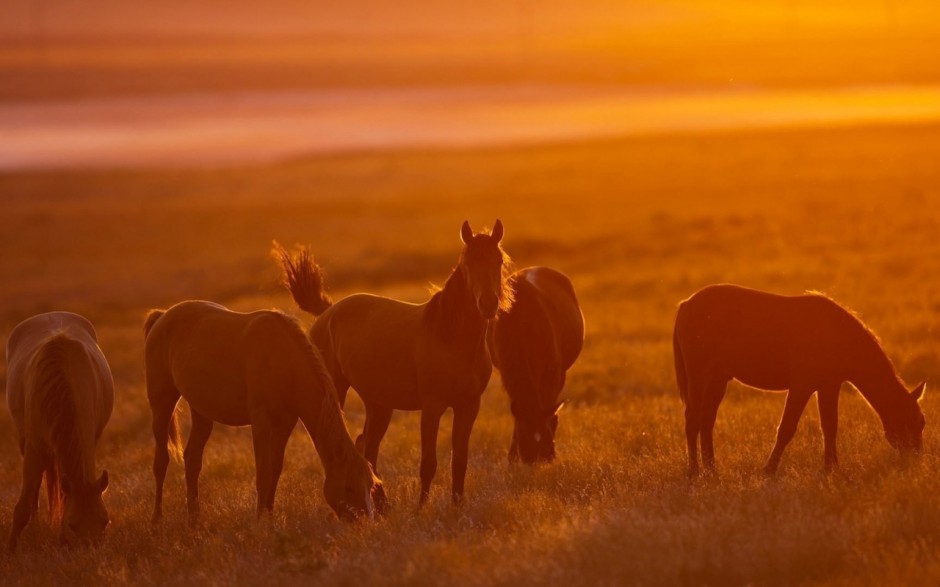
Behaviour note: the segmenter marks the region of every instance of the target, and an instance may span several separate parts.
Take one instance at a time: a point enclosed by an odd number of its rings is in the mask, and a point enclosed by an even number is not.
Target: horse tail
[[[60,475],[58,463],[54,458],[47,467],[45,473],[48,507],[51,523],[56,524],[61,520],[64,514],[64,505],[65,497]]]
[[[153,309],[155,310],[150,310],[146,316],[143,328],[145,340],[150,331],[158,319],[165,314],[165,310],[159,309]]]
[[[685,404],[688,396],[688,380],[685,363],[678,337],[678,316],[674,327],[673,338],[673,345],[675,369],[677,382],[681,399]]]
[[[280,261],[283,271],[283,283],[300,309],[318,317],[331,306],[333,302],[325,290],[322,269],[315,261],[308,248],[300,248],[296,255],[292,255],[278,243],[274,240],[272,253]]]
[[[184,450],[179,421],[180,404],[177,404],[172,413],[169,420],[168,433],[168,440],[167,445],[169,453],[176,463],[183,462]]]

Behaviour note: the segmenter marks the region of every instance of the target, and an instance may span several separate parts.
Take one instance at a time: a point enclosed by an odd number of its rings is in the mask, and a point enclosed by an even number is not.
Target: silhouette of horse
[[[335,383],[342,405],[350,384],[365,402],[366,420],[363,433],[357,441],[369,462],[375,466],[381,441],[387,430],[393,410],[421,410],[421,504],[425,503],[437,467],[436,446],[440,417],[448,407],[453,408],[452,457],[452,493],[455,504],[463,498],[469,439],[480,405],[480,399],[493,370],[485,345],[486,322],[495,317],[499,306],[508,309],[512,297],[506,281],[509,260],[499,244],[503,234],[503,224],[497,219],[491,234],[474,234],[466,220],[460,228],[464,247],[457,265],[441,289],[425,304],[413,304],[368,294],[354,294],[332,305],[324,292],[320,270],[305,249],[295,259],[275,243],[275,250],[284,266],[286,283],[299,308],[318,316],[308,335],[321,352]]]
[[[727,384],[733,377],[746,385],[766,390],[788,390],[774,448],[765,466],[765,473],[775,474],[785,447],[794,435],[798,421],[810,397],[817,392],[817,402],[824,439],[824,469],[829,472],[837,465],[836,444],[838,400],[841,383],[851,381],[881,419],[889,443],[901,452],[920,452],[925,420],[918,403],[926,389],[923,382],[909,394],[875,335],[857,317],[826,296],[816,293],[787,297],[731,285],[710,285],[679,304],[674,331],[674,355],[679,391],[684,402],[690,476],[698,474],[697,437],[701,436],[702,459],[707,470],[714,470],[713,427]]]
[[[84,317],[68,312],[51,312],[30,317],[15,327],[9,338],[7,348],[7,401],[17,432],[19,449],[24,458],[22,491],[14,510],[13,523],[8,546],[11,552],[15,551],[19,535],[37,509],[41,482],[45,474],[50,515],[54,524],[61,519],[61,540],[69,545],[100,539],[110,521],[101,496],[109,484],[107,471],[95,477],[95,450],[97,442],[110,417],[113,404],[113,382],[108,364],[98,345],[94,328]]]
[[[510,309],[498,313],[497,320],[489,324],[488,347],[495,366],[500,370],[503,385],[510,396],[510,407],[515,423],[509,455],[510,462],[553,461],[555,454],[554,439],[558,422],[558,414],[564,403],[557,401],[564,385],[567,370],[572,366],[582,349],[584,336],[584,321],[572,284],[564,274],[548,267],[530,267],[514,273],[509,280],[514,300]]]
[[[329,505],[341,518],[350,519],[363,514],[373,517],[373,505],[380,509],[386,504],[382,486],[349,437],[333,385],[320,357],[295,321],[275,310],[237,313],[207,301],[184,301],[166,310],[153,310],[147,316],[144,327],[147,394],[152,412],[155,447],[153,470],[156,482],[154,522],[162,516],[163,484],[172,448],[178,456],[180,441],[175,409],[181,396],[190,404],[193,425],[184,455],[189,521],[194,524],[199,516],[198,483],[204,449],[216,421],[231,426],[251,425],[256,469],[257,513],[272,512],[286,445],[299,417],[308,431],[325,469],[324,494]]]

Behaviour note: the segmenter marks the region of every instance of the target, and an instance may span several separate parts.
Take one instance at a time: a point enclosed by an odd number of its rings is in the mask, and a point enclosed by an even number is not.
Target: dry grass
[[[5,583],[348,584],[928,584],[940,581],[940,506],[937,501],[938,401],[928,388],[926,454],[920,462],[902,463],[884,441],[877,418],[847,386],[841,405],[840,473],[825,479],[815,408],[809,407],[777,481],[768,483],[757,473],[771,447],[783,396],[732,388],[720,412],[716,435],[720,479],[690,484],[686,481],[681,402],[675,389],[670,343],[674,304],[706,283],[728,281],[785,292],[822,289],[853,308],[878,332],[906,380],[940,379],[940,244],[935,233],[940,214],[940,129],[899,127],[658,138],[525,149],[438,153],[417,152],[326,158],[261,168],[226,171],[20,175],[0,177],[0,337],[31,313],[57,308],[82,312],[96,323],[119,386],[115,413],[98,449],[98,461],[113,477],[107,501],[114,522],[106,542],[96,550],[61,551],[43,514],[28,527],[16,558],[0,558],[0,575]],[[386,520],[346,525],[332,519],[321,495],[322,471],[308,440],[298,429],[290,444],[275,519],[256,522],[249,432],[218,427],[209,444],[203,478],[204,527],[193,532],[185,526],[182,466],[171,465],[164,527],[150,528],[152,443],[142,378],[140,325],[146,309],[189,298],[210,298],[240,309],[275,306],[292,310],[268,253],[271,241],[312,243],[335,297],[363,288],[421,300],[426,282],[443,279],[457,255],[459,223],[467,216],[476,228],[499,216],[506,226],[506,247],[519,265],[548,264],[569,272],[580,293],[588,323],[587,347],[569,378],[556,464],[539,468],[509,467],[506,460],[511,422],[497,376],[491,383],[472,440],[467,503],[457,510],[448,503],[447,420],[441,436],[442,466],[428,508],[416,513],[419,449],[415,414],[396,414],[378,463],[395,508]],[[19,487],[20,463],[5,409],[0,416],[0,530],[7,531]],[[352,429],[362,427],[362,405],[352,400],[347,411]]]

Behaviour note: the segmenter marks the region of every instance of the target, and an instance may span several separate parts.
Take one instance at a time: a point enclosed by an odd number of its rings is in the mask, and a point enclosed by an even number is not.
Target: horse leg
[[[520,458],[518,450],[518,442],[516,436],[516,426],[514,423],[513,433],[510,447],[508,455],[508,459],[510,463],[517,463]]]
[[[784,450],[796,432],[798,421],[813,391],[804,387],[792,387],[787,394],[784,411],[778,426],[776,442],[764,470],[767,475],[775,475]]]
[[[271,478],[270,491],[268,497],[268,501],[265,505],[268,510],[273,512],[276,491],[280,476],[282,472],[286,447],[289,439],[296,425],[297,417],[288,417],[280,421],[273,427],[270,448],[271,470]]]
[[[177,390],[167,387],[158,395],[158,387],[148,382],[148,394],[152,415],[152,427],[155,443],[155,449],[153,465],[153,472],[155,480],[155,501],[152,519],[154,523],[160,520],[162,516],[163,486],[170,458],[168,448],[169,430],[180,395]]]
[[[840,386],[835,386],[834,388],[822,389],[817,392],[817,404],[824,441],[824,468],[826,473],[830,473],[837,465],[836,440],[838,420],[837,416]]]
[[[691,479],[699,474],[699,468],[697,451],[698,439],[701,428],[703,407],[706,390],[706,385],[689,376],[687,397],[685,399],[685,430],[687,443],[689,466],[688,475]]]
[[[478,414],[480,406],[480,397],[478,396],[466,402],[454,407],[454,414],[452,436],[452,497],[455,505],[459,505],[463,500],[465,479],[468,461],[469,441],[473,426]]]
[[[723,399],[728,382],[719,379],[710,383],[707,388],[702,407],[702,413],[700,435],[702,459],[705,470],[709,473],[715,473],[713,438],[713,430],[719,406]]]
[[[420,466],[421,492],[419,500],[419,507],[427,502],[432,481],[436,473],[437,465],[436,447],[440,419],[447,407],[441,399],[432,397],[425,400],[422,407],[421,422],[421,447],[422,453]]]
[[[271,453],[271,449],[273,434],[273,428],[272,424],[267,416],[252,416],[252,436],[256,469],[257,513],[259,519],[265,511],[272,512],[268,507],[270,500],[270,489],[273,472]]]
[[[192,429],[184,452],[185,474],[187,489],[187,502],[190,525],[195,525],[198,521],[200,510],[198,499],[198,479],[202,468],[204,448],[211,434],[214,424],[212,420],[203,416],[192,410]]]
[[[27,444],[25,449],[23,469],[23,484],[20,496],[14,508],[12,529],[9,537],[8,548],[9,552],[15,552],[19,536],[38,507],[38,503],[43,474],[49,463],[50,459],[44,456],[38,451]]]
[[[372,466],[374,472],[377,472],[377,457],[380,444],[388,428],[393,413],[393,409],[373,403],[366,403],[366,418],[363,435],[364,433],[363,453],[365,458]]]

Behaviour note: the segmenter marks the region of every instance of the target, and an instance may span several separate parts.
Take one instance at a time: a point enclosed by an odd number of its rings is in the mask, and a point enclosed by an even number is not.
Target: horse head
[[[502,306],[505,310],[511,302],[511,292],[507,283],[508,258],[499,244],[503,236],[503,224],[497,219],[491,232],[474,234],[467,220],[461,226],[461,239],[465,246],[459,266],[472,298],[482,318],[487,320],[495,318],[497,312]]]
[[[385,515],[387,508],[387,499],[382,482],[374,473],[370,464],[358,452],[348,455],[346,464],[337,470],[327,472],[324,488],[326,501],[341,520],[352,521],[364,516],[373,521],[375,514]]]
[[[909,393],[904,391],[901,400],[901,405],[889,418],[884,421],[885,434],[888,441],[895,449],[905,453],[920,453],[922,449],[922,437],[926,422],[919,404],[920,400],[923,396],[926,386],[926,380]]]
[[[518,452],[518,456],[524,463],[529,464],[537,462],[552,462],[555,456],[555,444],[554,440],[558,423],[558,414],[566,402],[562,401],[546,410],[541,408],[525,413],[514,406],[511,407],[515,419],[514,434],[515,446]],[[516,456],[511,453],[510,460]]]
[[[67,478],[62,480],[62,486],[65,496],[61,532],[61,541],[69,546],[98,541],[103,537],[106,528],[110,522],[108,514],[104,506],[102,496],[108,486],[108,471],[103,471],[100,477],[90,483],[83,483],[77,486],[70,482]]]

